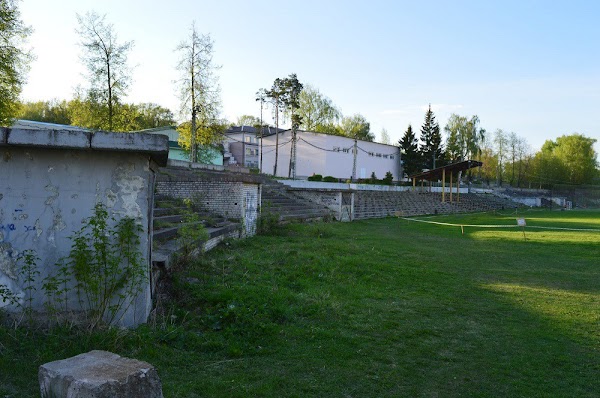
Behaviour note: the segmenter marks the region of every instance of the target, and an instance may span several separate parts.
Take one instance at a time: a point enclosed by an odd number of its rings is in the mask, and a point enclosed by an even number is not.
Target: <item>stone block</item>
[[[95,350],[66,359],[50,362],[40,366],[38,375],[42,397],[72,398],[163,398],[161,383],[155,368],[146,362],[122,357],[110,352]]]

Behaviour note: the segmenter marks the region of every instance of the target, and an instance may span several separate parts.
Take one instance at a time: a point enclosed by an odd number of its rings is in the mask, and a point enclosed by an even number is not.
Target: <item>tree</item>
[[[55,99],[50,101],[46,101],[28,102],[21,104],[17,117],[21,119],[43,122],[69,125],[71,122],[71,118],[69,112],[69,104],[66,100],[59,101]]]
[[[355,139],[373,142],[375,138],[374,134],[370,132],[370,124],[363,116],[359,114],[354,115],[349,117],[343,117],[340,124],[339,128],[342,134],[343,135]]]
[[[201,125],[196,127],[195,154],[195,158],[194,162],[205,163],[209,163],[215,150],[220,150],[224,140],[224,135],[229,123],[224,120],[217,120],[207,125]],[[187,121],[176,127],[179,134],[178,143],[184,150],[190,154],[190,160],[192,157],[191,122]]]
[[[391,141],[390,142],[390,137],[386,129],[384,128],[382,128],[380,135],[380,143],[384,144],[389,145]]]
[[[261,122],[260,119],[254,116],[248,115],[242,115],[237,118],[236,122],[236,126],[251,126],[260,125]]]
[[[572,134],[559,137],[554,141],[549,140],[543,145],[541,150],[536,155],[536,171],[540,180],[555,183],[583,184],[592,182],[597,172],[597,155],[593,147],[596,140],[579,134]]]
[[[208,143],[218,141],[220,137],[216,132],[220,123],[218,117],[220,110],[220,90],[217,78],[214,73],[217,68],[213,63],[213,42],[210,35],[199,35],[193,22],[188,39],[181,42],[175,50],[181,55],[177,67],[181,76],[177,83],[179,87],[181,106],[180,112],[183,119],[190,121],[190,134],[188,135],[189,143],[185,143],[190,149],[192,162],[197,162],[197,144],[201,139]],[[209,134],[204,137],[199,136],[202,134]]]
[[[80,36],[80,43],[84,51],[81,58],[88,70],[89,76],[88,100],[102,105],[99,110],[106,110],[106,118],[102,118],[99,127],[110,131],[114,129],[113,122],[120,99],[125,95],[131,79],[127,61],[128,54],[133,46],[133,42],[129,41],[122,44],[118,44],[117,37],[112,24],[108,24],[105,20],[105,16],[101,16],[94,12],[88,12],[83,16],[76,14],[79,25],[77,32]]]
[[[439,126],[431,109],[431,104],[427,110],[424,123],[421,128],[421,139],[422,143],[420,149],[421,156],[423,161],[423,168],[433,169],[441,165],[441,161],[444,157],[442,143],[442,139]]]
[[[298,113],[299,103],[299,96],[304,86],[298,81],[296,73],[288,75],[290,76],[284,79],[283,80],[284,93],[282,100],[286,111],[290,116],[292,128],[292,144],[290,150],[290,160],[288,174],[288,178],[295,178],[296,162],[296,157],[297,139],[296,134],[302,118]]]
[[[494,141],[496,153],[497,161],[496,177],[498,186],[502,186],[503,180],[504,171],[504,167],[507,155],[507,149],[508,141],[506,133],[503,130],[499,129],[494,132]]]
[[[298,114],[302,119],[300,126],[303,130],[322,133],[331,133],[333,125],[334,127],[341,117],[341,112],[333,105],[332,101],[321,93],[315,88],[309,85],[305,85],[299,96],[299,101]]]
[[[23,47],[26,39],[31,32],[30,28],[24,25],[20,18],[20,13],[15,0],[0,0],[0,125],[9,125],[12,119],[17,115],[19,108],[18,99],[25,80],[25,74],[27,70],[28,64],[32,57]]]
[[[398,141],[402,155],[404,171],[409,176],[422,170],[422,161],[420,153],[418,149],[418,139],[414,133],[410,123],[402,138]]]
[[[485,130],[478,127],[479,123],[479,119],[476,115],[467,120],[467,117],[452,114],[445,128],[447,134],[446,153],[449,160],[454,161],[459,161],[471,159],[475,159],[480,153],[480,147],[481,143],[485,137]]]
[[[283,102],[286,91],[284,79],[276,78],[270,90],[266,90],[266,95],[270,100],[274,113],[276,137],[275,150],[275,158],[273,174],[275,177],[277,174],[278,159],[279,147],[279,114],[284,108]]]

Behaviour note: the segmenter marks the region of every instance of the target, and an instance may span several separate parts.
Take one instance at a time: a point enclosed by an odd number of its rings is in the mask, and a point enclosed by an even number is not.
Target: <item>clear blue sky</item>
[[[270,86],[275,78],[296,73],[301,81],[317,88],[339,106],[345,115],[361,113],[371,122],[371,129],[378,136],[384,127],[395,143],[410,123],[418,130],[423,121],[426,107],[431,103],[442,129],[451,113],[480,116],[482,127],[491,132],[499,128],[523,136],[535,151],[548,139],[575,132],[600,140],[600,23],[600,1],[459,1],[337,1],[319,0],[292,1],[104,0],[26,0],[21,3],[22,19],[35,29],[30,41],[37,59],[32,65],[23,96],[25,100],[67,99],[72,97],[75,87],[84,82],[75,32],[77,14],[92,10],[107,15],[122,41],[135,40],[129,60],[134,69],[132,85],[128,101],[157,103],[177,112],[179,106],[174,85],[177,56],[173,48],[187,36],[193,19],[200,33],[209,33],[215,41],[215,61],[222,66],[218,73],[222,90],[223,116],[232,121],[242,114],[259,115],[259,108],[253,97],[258,88]]]

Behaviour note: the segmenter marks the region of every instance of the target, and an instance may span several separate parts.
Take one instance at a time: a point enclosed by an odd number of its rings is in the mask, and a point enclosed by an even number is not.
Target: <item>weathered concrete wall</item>
[[[230,173],[224,173],[205,171],[195,171],[170,167],[161,169],[157,175],[156,190],[157,194],[183,199],[187,198],[192,199],[198,204],[210,211],[225,217],[242,220],[246,236],[251,236],[255,234],[258,217],[261,194],[260,181],[251,175]]]
[[[58,260],[69,255],[72,243],[69,237],[82,228],[82,220],[92,216],[94,205],[101,201],[117,219],[124,216],[134,217],[143,228],[139,248],[149,273],[151,253],[151,215],[154,174],[152,169],[153,159],[165,163],[169,147],[165,137],[125,134],[43,130],[16,130],[0,129],[0,239],[0,282],[24,300],[24,281],[19,275],[18,255],[26,250],[33,250],[40,259],[39,267],[40,275],[36,279],[32,305],[34,310],[43,310],[45,299],[42,284],[43,278],[56,273]],[[151,307],[149,279],[120,322],[125,327],[146,321]],[[76,292],[72,291],[69,297],[69,308],[77,308],[78,302]]]

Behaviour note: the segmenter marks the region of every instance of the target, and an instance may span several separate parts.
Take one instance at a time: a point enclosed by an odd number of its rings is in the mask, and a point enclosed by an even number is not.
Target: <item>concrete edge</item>
[[[45,149],[73,149],[120,152],[131,152],[149,154],[152,160],[160,166],[166,166],[168,157],[168,136],[164,135],[141,133],[121,133],[100,131],[96,132],[88,132],[65,129],[61,130],[55,129],[0,128],[0,146],[6,146],[31,147]]]

